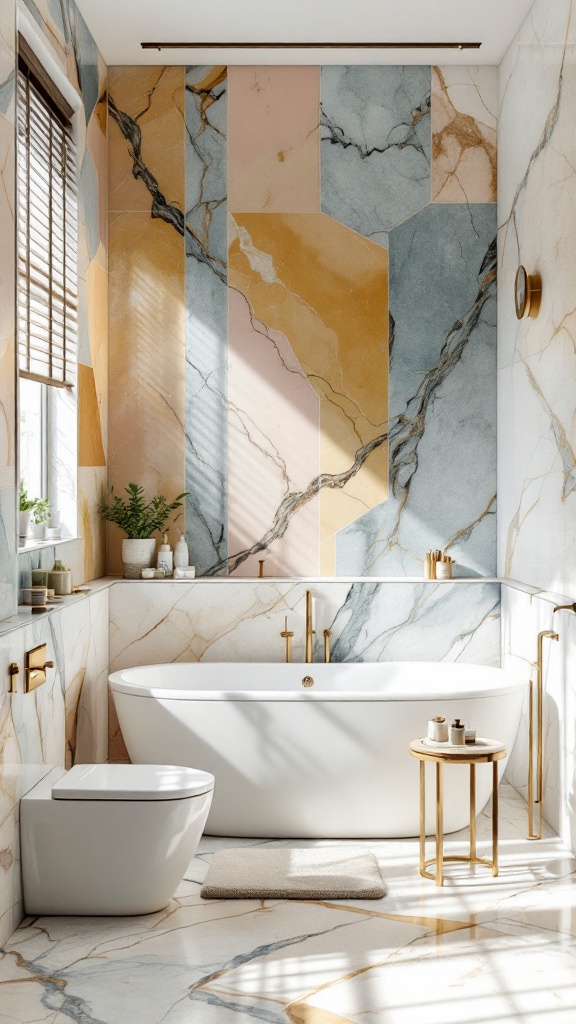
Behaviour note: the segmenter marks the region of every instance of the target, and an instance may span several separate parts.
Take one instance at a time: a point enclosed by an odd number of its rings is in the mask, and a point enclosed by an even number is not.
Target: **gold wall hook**
[[[559,641],[559,634],[552,630],[545,630],[538,633],[537,649],[536,712],[537,716],[536,735],[537,756],[536,773],[536,797],[534,797],[534,685],[530,679],[529,696],[529,741],[528,792],[528,838],[532,840],[540,840],[542,836],[543,802],[543,642],[546,638]],[[538,828],[534,829],[534,814],[535,804],[538,808]]]
[[[12,662],[9,666],[8,672],[10,679],[10,686],[8,692],[11,693],[17,693],[16,684],[16,678],[19,674],[19,666],[16,662]]]
[[[569,610],[576,614],[576,602],[571,604],[559,605],[554,607],[553,612],[554,613],[560,610]]]

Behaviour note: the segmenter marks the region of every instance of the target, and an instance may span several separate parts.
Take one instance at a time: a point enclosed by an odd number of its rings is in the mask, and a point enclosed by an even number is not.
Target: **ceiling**
[[[498,64],[532,4],[533,0],[360,0],[286,0],[282,3],[265,0],[215,0],[211,3],[194,0],[76,0],[107,64],[380,64]],[[140,41],[169,41],[254,42],[431,41],[482,42],[480,50],[322,50],[235,50],[227,49],[142,51]]]

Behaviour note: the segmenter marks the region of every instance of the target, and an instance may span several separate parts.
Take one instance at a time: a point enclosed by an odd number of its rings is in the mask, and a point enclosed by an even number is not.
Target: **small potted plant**
[[[46,540],[46,527],[50,514],[49,498],[35,500],[32,510],[32,517],[34,525],[33,530],[33,535],[36,540]]]
[[[125,489],[128,495],[127,500],[115,495],[109,504],[105,503],[100,506],[99,513],[103,520],[115,523],[128,535],[122,542],[122,557],[124,565],[124,577],[133,579],[140,578],[142,569],[153,566],[156,545],[156,539],[152,536],[155,532],[164,530],[173,511],[181,507],[183,498],[187,496],[188,491],[178,495],[174,501],[170,502],[162,495],[156,495],[146,503],[143,487],[130,483]]]
[[[29,498],[23,480],[20,481],[19,502],[19,538],[22,540],[26,539],[29,529],[31,514],[36,502],[36,499]]]

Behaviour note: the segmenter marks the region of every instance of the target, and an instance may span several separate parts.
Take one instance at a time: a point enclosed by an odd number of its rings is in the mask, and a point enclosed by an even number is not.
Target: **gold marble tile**
[[[103,445],[97,394],[93,367],[78,363],[78,418],[79,424],[78,465],[83,467],[90,466],[106,466],[106,460]]]
[[[184,145],[185,129],[184,116],[185,67],[146,66],[110,67],[109,84],[110,101],[133,122],[131,129],[140,134],[142,162],[157,181],[159,189],[169,204],[176,204],[180,210],[184,210],[184,184],[185,178]],[[152,199],[144,181],[133,176],[133,157],[131,153],[131,144],[122,133],[112,114],[109,114],[108,138],[109,142],[109,210],[150,212]]]
[[[231,218],[229,256],[229,283],[246,297],[255,315],[267,328],[281,332],[290,344],[299,363],[320,399],[320,471],[334,479],[320,491],[321,571],[330,575],[334,570],[334,538],[337,531],[387,497],[387,444],[381,443],[365,458],[362,453],[366,446],[386,433],[388,397],[388,251],[321,213],[295,214],[263,214],[237,213]]]
[[[432,74],[431,121],[432,125],[432,198],[434,202],[453,203],[496,203],[497,174],[497,69],[493,67],[433,67]]]
[[[184,347],[185,293],[183,240],[173,227],[146,214],[125,213],[111,216],[109,231],[110,308],[109,313],[109,403],[109,482],[119,494],[130,481],[143,485],[150,497],[159,491],[171,499],[185,490],[184,449],[185,437],[184,402],[185,351]],[[110,571],[122,571],[119,556],[121,531],[115,527],[109,531],[111,550]]]

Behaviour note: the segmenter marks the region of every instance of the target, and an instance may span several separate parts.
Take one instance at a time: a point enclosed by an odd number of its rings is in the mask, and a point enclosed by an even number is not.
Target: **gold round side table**
[[[449,745],[443,746],[429,745],[425,739],[415,739],[410,744],[409,753],[420,761],[420,818],[419,869],[422,876],[435,881],[437,886],[442,886],[444,879],[444,864],[451,862],[463,862],[482,865],[491,868],[493,877],[498,875],[498,761],[506,757],[506,748],[500,741],[480,738],[473,744],[458,746]],[[470,856],[443,856],[443,769],[446,764],[468,764],[470,769]],[[492,796],[492,861],[476,856],[476,764],[491,763],[493,779]],[[425,774],[427,761],[436,765],[436,810],[435,857],[426,860],[425,851],[426,836],[425,827]],[[426,869],[435,863],[435,874]]]

